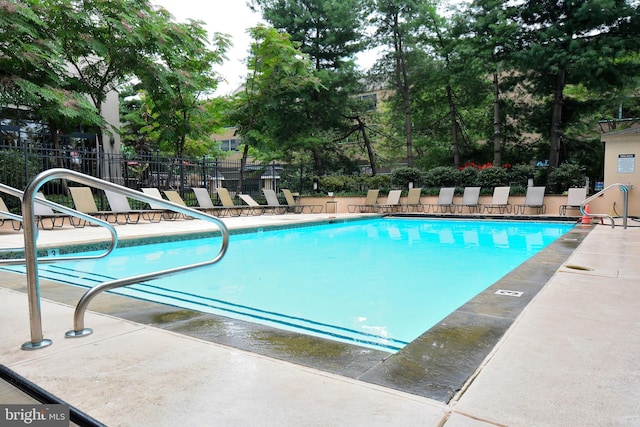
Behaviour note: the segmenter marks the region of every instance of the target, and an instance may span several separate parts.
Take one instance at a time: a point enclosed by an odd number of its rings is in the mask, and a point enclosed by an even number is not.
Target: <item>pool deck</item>
[[[109,426],[241,425],[272,426],[435,426],[460,427],[483,426],[640,425],[640,368],[640,227],[632,220],[629,229],[597,225],[522,311],[470,379],[448,403],[170,331],[89,310],[85,322],[96,332],[82,339],[64,339],[64,333],[72,327],[73,305],[48,297],[41,302],[44,336],[53,340],[52,346],[32,352],[19,349],[29,338],[29,321],[23,276],[0,272],[0,321],[3,339],[0,345],[0,363],[63,400]],[[188,232],[203,228],[200,221],[180,221],[118,226],[120,238]],[[318,214],[314,215],[270,215],[223,219],[229,228],[257,227],[354,216]],[[80,229],[42,231],[38,245],[55,247],[71,240],[91,242],[108,235],[101,228],[87,227]],[[0,383],[0,403],[20,403],[32,401],[5,381]],[[22,234],[4,230],[0,237],[0,247],[22,247]]]

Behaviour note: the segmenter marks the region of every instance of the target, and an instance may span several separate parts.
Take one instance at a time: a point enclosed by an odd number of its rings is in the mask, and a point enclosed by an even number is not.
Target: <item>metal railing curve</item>
[[[86,260],[103,258],[110,254],[117,245],[118,241],[117,230],[108,222],[76,210],[67,207],[45,199],[38,198],[36,202],[47,206],[56,211],[79,218],[83,220],[106,228],[111,233],[111,242],[108,248],[102,253],[94,255],[70,256],[58,257],[60,256],[49,256],[40,260],[41,264],[58,262],[62,260],[67,261]],[[22,200],[24,195],[24,192],[9,186],[0,183],[0,192],[14,196]],[[26,263],[26,258],[14,258],[10,259],[0,259],[0,265],[21,265]],[[23,222],[22,216],[6,212],[2,215],[9,219],[16,221]],[[35,240],[37,240],[39,231],[36,226],[35,233]],[[11,248],[11,250],[19,250],[23,248]]]
[[[26,188],[22,200],[23,226],[24,230],[25,252],[31,332],[31,341],[23,344],[22,349],[29,350],[42,348],[52,344],[51,340],[43,339],[40,306],[40,289],[37,265],[38,261],[35,243],[38,230],[34,214],[34,205],[37,193],[41,186],[54,179],[64,179],[104,190],[112,191],[136,200],[160,206],[165,209],[195,218],[212,222],[220,229],[222,240],[221,248],[216,256],[211,260],[116,280],[105,282],[90,289],[82,296],[75,309],[74,316],[74,329],[65,333],[66,337],[79,337],[91,334],[92,330],[84,327],[84,314],[88,305],[93,298],[104,291],[147,280],[170,276],[180,272],[213,264],[221,260],[228,249],[229,235],[227,227],[220,219],[194,209],[161,199],[115,184],[71,170],[60,168],[56,168],[42,172],[36,176]],[[85,219],[80,213],[74,210],[57,205],[52,207],[65,213]],[[43,201],[38,199],[39,203]]]
[[[622,191],[623,197],[623,228],[626,229],[628,220],[628,192],[631,186],[620,183],[615,183],[608,186],[589,197],[582,202],[580,206],[580,211],[583,216],[599,218],[607,218],[610,222],[611,228],[615,228],[615,221],[613,217],[609,214],[605,214],[589,213],[585,211],[585,206],[591,201],[600,196],[610,189],[617,187]]]

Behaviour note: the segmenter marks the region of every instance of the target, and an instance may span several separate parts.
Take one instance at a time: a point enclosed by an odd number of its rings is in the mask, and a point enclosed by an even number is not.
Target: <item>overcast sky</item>
[[[190,19],[203,21],[209,34],[218,32],[230,35],[233,45],[227,53],[228,60],[218,70],[225,80],[219,84],[217,95],[225,95],[238,88],[246,72],[246,68],[243,62],[247,55],[250,43],[250,39],[245,30],[256,25],[261,21],[260,15],[252,13],[246,5],[245,0],[152,0],[152,4],[166,8],[175,17],[178,22],[184,22]]]
[[[245,0],[151,0],[153,4],[165,8],[175,17],[178,22],[184,22],[188,19],[193,19],[203,21],[209,34],[218,32],[230,35],[233,46],[229,50],[227,54],[228,59],[219,70],[225,81],[219,84],[216,95],[226,95],[239,87],[246,73],[244,62],[247,56],[251,40],[245,30],[256,25],[261,21],[261,16],[250,11],[246,4]],[[375,59],[375,54],[364,54],[359,57],[359,64],[363,67],[370,67]]]

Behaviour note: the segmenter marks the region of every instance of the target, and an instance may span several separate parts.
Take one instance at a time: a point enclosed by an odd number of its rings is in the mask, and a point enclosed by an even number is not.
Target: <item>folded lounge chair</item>
[[[410,188],[405,203],[401,205],[403,211],[408,212],[419,212],[423,210],[423,206],[420,201],[422,188]]]
[[[265,213],[269,212],[276,213],[283,213],[286,211],[286,207],[281,206],[267,205],[261,205],[254,200],[250,195],[244,194],[240,194],[239,197],[251,208],[253,213]]]
[[[384,213],[393,212],[397,212],[401,210],[400,199],[402,190],[390,190],[388,194],[386,203],[380,204],[376,204],[376,210],[379,212],[386,212]]]
[[[494,208],[498,210],[500,214],[509,213],[512,211],[512,206],[508,202],[510,190],[510,187],[495,187],[493,193],[492,200],[490,204],[486,204],[482,207],[485,212],[492,213]]]
[[[464,208],[464,207],[468,207],[469,213],[476,212],[480,212],[479,198],[481,187],[465,187],[463,195],[463,199],[461,204],[454,204],[460,214]]]
[[[538,214],[544,214],[546,209],[544,202],[544,195],[546,187],[542,186],[540,187],[528,187],[527,190],[524,204],[515,205],[515,210],[516,214],[524,214],[526,209],[529,208],[533,210]]]
[[[433,212],[449,212],[453,213],[454,209],[453,199],[454,195],[455,189],[454,187],[444,187],[440,189],[438,200],[437,204],[431,204],[427,206],[433,207]]]
[[[281,189],[287,203],[287,207],[294,213],[311,213],[321,213],[323,209],[323,205],[301,205],[295,201],[295,199],[293,195],[289,189]]]
[[[262,191],[264,195],[267,202],[267,206],[273,207],[275,213],[285,213],[289,211],[289,207],[281,205],[274,190],[268,189],[263,189]]]
[[[568,191],[567,201],[565,205],[561,205],[559,209],[559,215],[566,215],[568,209],[579,210],[580,206],[587,196],[587,189],[583,187],[579,188],[570,188]]]
[[[349,212],[353,213],[357,210],[362,213],[366,212],[371,213],[376,212],[377,200],[379,193],[379,189],[370,189],[367,193],[364,204],[360,204],[350,205],[347,206]]]
[[[161,221],[164,210],[136,210],[131,208],[127,196],[122,194],[107,190],[104,190],[115,222],[119,224],[134,224],[138,223],[141,217],[145,220],[153,223],[157,223]]]

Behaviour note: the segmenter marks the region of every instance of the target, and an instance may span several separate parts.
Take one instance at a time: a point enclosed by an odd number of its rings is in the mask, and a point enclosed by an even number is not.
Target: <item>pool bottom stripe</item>
[[[152,302],[161,302],[155,299],[144,296],[148,294],[164,299],[163,303],[169,304],[183,308],[192,308],[179,305],[178,302],[185,303],[191,306],[202,307],[199,311],[207,312],[204,308],[233,314],[277,325],[281,325],[296,329],[347,341],[372,346],[389,351],[397,351],[408,344],[408,342],[339,326],[324,323],[276,312],[269,311],[213,298],[205,297],[186,292],[166,288],[146,283],[140,283],[109,291],[110,292]],[[40,265],[39,274],[41,278],[79,287],[90,288],[106,281],[115,280],[116,278],[101,274],[88,272],[83,272],[63,267],[52,265]],[[0,268],[3,270],[25,274],[26,270],[24,266],[10,266]]]

